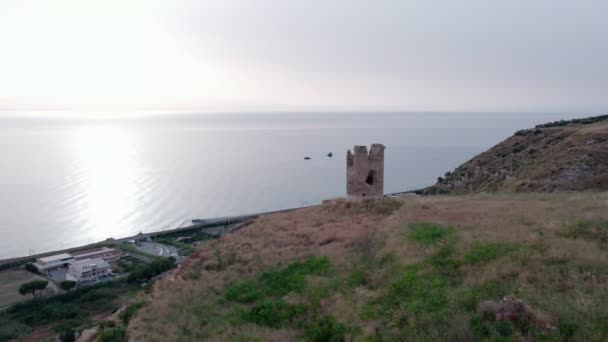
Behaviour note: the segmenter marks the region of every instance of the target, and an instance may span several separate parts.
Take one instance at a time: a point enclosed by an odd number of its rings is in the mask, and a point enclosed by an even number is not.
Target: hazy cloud
[[[66,107],[218,110],[315,109],[332,110],[375,109],[380,110],[601,111],[608,109],[608,1],[519,0],[507,1],[444,1],[430,0],[408,1],[307,0],[175,1],[10,1],[0,4],[0,45],[0,108]]]

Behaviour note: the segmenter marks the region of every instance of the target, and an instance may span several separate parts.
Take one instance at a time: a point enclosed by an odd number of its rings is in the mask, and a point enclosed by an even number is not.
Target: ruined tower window
[[[370,170],[366,179],[365,182],[366,183],[369,185],[373,185],[374,184],[374,180],[375,170]]]

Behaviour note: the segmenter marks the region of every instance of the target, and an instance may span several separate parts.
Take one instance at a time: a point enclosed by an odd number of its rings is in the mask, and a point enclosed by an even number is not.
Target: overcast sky
[[[0,4],[0,110],[27,109],[128,110],[261,111],[272,110],[507,111],[580,112],[608,112],[608,0],[477,0],[419,0],[413,1],[401,0],[276,0],[158,1],[152,0],[54,1],[2,0]]]

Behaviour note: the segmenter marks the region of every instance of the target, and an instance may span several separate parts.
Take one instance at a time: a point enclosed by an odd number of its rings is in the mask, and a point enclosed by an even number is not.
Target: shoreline
[[[186,226],[145,233],[139,233],[135,235],[119,238],[108,238],[105,240],[84,245],[24,256],[10,258],[0,259],[0,267],[8,264],[25,262],[29,260],[53,255],[63,253],[75,252],[81,250],[99,247],[109,244],[119,244],[131,240],[138,239],[171,233],[195,229],[199,229],[236,223],[251,219],[255,219],[261,216],[276,213],[287,212],[318,205],[323,204],[321,203],[310,205],[264,212],[226,217],[206,219],[201,220],[205,223],[191,224]],[[384,195],[384,198],[389,197],[403,197],[412,195],[417,196],[421,190],[410,190],[406,191],[396,192]]]
[[[242,215],[227,217],[204,219],[203,223],[195,224],[191,224],[186,226],[144,233],[141,232],[135,235],[118,238],[108,238],[105,240],[79,246],[61,249],[25,256],[0,259],[0,267],[9,264],[25,262],[29,260],[63,253],[67,253],[104,246],[110,244],[114,245],[123,243],[130,240],[145,238],[165,234],[196,229],[203,229],[205,228],[231,224],[257,218],[260,216],[275,213],[291,211],[307,207],[307,206],[298,207],[271,211]]]

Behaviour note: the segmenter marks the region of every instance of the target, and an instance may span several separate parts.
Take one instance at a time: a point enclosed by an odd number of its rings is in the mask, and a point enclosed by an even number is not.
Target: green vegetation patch
[[[397,281],[393,283],[389,292],[384,299],[384,308],[389,311],[399,308],[404,308],[410,313],[419,317],[440,312],[447,308],[447,300],[446,291],[448,284],[443,278],[433,272],[425,272],[415,265],[413,266],[407,266],[405,271]]]
[[[251,280],[243,280],[245,281],[240,281],[230,284],[226,287],[224,295],[227,300],[243,303],[251,303],[256,301],[260,299],[264,296],[264,292],[257,283]]]
[[[481,264],[489,262],[498,258],[506,255],[516,250],[517,246],[508,244],[498,243],[474,243],[470,248],[465,254],[464,257],[465,261],[471,264]]]
[[[266,293],[281,296],[285,295],[291,292],[301,292],[304,288],[306,284],[306,275],[327,275],[330,265],[328,257],[312,257],[303,261],[295,262],[282,269],[276,270],[271,270],[263,273],[260,279],[262,285]]]
[[[127,279],[128,282],[145,282],[158,275],[176,267],[175,263],[175,259],[172,257],[167,258],[161,257],[156,257],[153,261],[148,264],[137,266],[129,275]]]
[[[131,304],[126,307],[124,311],[120,314],[120,318],[123,322],[123,323],[127,324],[130,320],[145,304],[145,302],[141,301],[140,302],[136,302]]]
[[[461,260],[456,257],[452,246],[444,246],[427,258],[426,262],[444,279],[452,285],[459,284],[462,280],[462,273],[460,269],[463,263]]]
[[[409,225],[408,239],[422,244],[428,246],[436,245],[442,242],[455,235],[455,231],[453,227],[449,226],[443,226],[439,224],[435,223],[427,222],[420,222],[416,223],[413,223]]]
[[[20,336],[27,334],[32,330],[30,326],[22,323],[18,321],[12,320],[8,315],[4,313],[0,313],[0,341],[9,341],[15,339]]]
[[[122,326],[118,325],[107,324],[109,325],[102,327],[97,339],[97,342],[120,342],[127,341],[126,334],[126,328]]]
[[[249,311],[245,313],[243,318],[247,321],[263,326],[267,326],[273,328],[281,328],[286,326],[290,323],[294,321],[297,316],[305,312],[306,308],[301,305],[288,304],[282,300],[266,299],[261,302],[253,306]]]
[[[120,296],[128,294],[138,289],[127,284],[123,281],[112,281],[93,286],[86,286],[71,290],[66,293],[47,298],[37,298],[33,300],[16,304],[0,314],[0,340],[11,340],[28,333],[37,327],[52,324],[53,330],[61,334],[72,332],[75,328],[82,328],[90,324],[90,318],[98,313],[111,311],[117,309],[117,300]]]
[[[334,317],[329,315],[316,319],[306,326],[305,333],[306,339],[313,342],[337,342],[344,341],[347,333],[350,329],[345,325],[337,321]]]
[[[280,269],[274,269],[264,272],[257,281],[251,280],[246,280],[234,282],[226,286],[224,293],[225,299],[232,301],[243,303],[251,303],[268,296],[281,297],[291,292],[301,293],[306,288],[306,276],[311,275],[323,276],[328,275],[330,264],[328,257],[312,257],[302,261],[297,261],[286,266]]]

